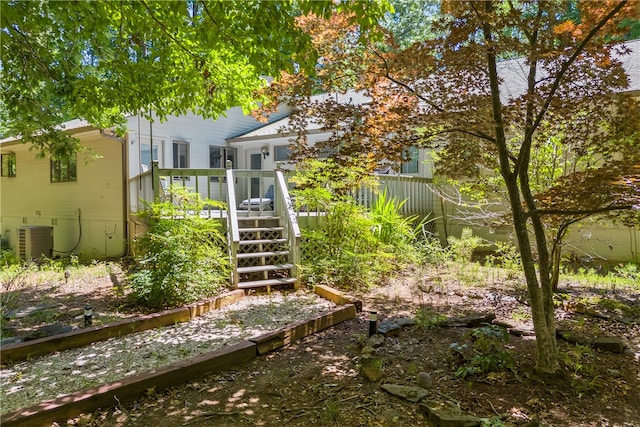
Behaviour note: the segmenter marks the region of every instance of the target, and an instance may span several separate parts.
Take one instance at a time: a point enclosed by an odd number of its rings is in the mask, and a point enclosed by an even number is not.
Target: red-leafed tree
[[[554,290],[554,261],[559,253],[561,239],[570,224],[593,215],[627,213],[626,220],[638,223],[640,204],[640,111],[637,101],[624,93],[630,82],[622,64],[630,50],[619,39],[626,29],[620,24],[638,15],[638,4],[624,1],[581,2],[568,14],[566,1],[443,1],[427,38],[408,44],[395,41],[392,34],[383,42],[363,46],[358,44],[357,27],[342,25],[350,20],[337,17],[329,21],[306,18],[299,23],[311,33],[322,57],[313,80],[301,73],[289,75],[270,87],[274,99],[285,99],[300,108],[290,127],[299,133],[293,149],[298,156],[308,156],[330,147],[337,161],[365,163],[373,169],[380,161],[404,161],[409,146],[431,147],[437,152],[436,173],[485,189],[499,180],[519,247],[530,300],[537,341],[537,371],[552,374],[559,370],[555,339]],[[326,130],[334,130],[332,139],[312,147],[307,145],[304,131],[312,121],[320,121]],[[357,96],[310,96],[322,92],[342,92],[349,87],[367,96],[368,102],[359,104]],[[560,150],[568,168],[552,166],[548,157],[551,148]]]

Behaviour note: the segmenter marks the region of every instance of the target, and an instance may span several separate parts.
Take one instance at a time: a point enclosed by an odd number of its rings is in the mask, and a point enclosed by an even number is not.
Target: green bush
[[[402,204],[386,197],[386,193],[380,194],[370,213],[348,194],[362,186],[373,185],[369,174],[357,168],[336,167],[332,162],[309,161],[304,164],[294,179],[298,186],[294,192],[297,204],[326,213],[317,229],[303,229],[304,244],[301,271],[304,280],[315,283],[325,283],[345,289],[366,288],[378,283],[401,266],[415,259],[415,251],[411,245],[415,237],[410,219],[403,218],[398,212]]]
[[[483,239],[478,236],[474,236],[471,228],[466,227],[462,230],[460,238],[453,236],[449,236],[448,241],[454,260],[458,262],[471,262],[474,250],[483,245]]]
[[[372,220],[368,218],[364,209],[353,201],[336,201],[327,205],[325,220],[319,229],[303,230],[304,244],[308,246],[313,255],[304,258],[301,268],[302,274],[308,281],[316,283],[327,283],[344,289],[366,288],[372,285],[383,276],[392,270],[392,255],[381,250],[381,245],[372,232],[374,224]]]
[[[12,265],[21,264],[22,260],[16,256],[14,249],[9,246],[8,238],[0,235],[0,269],[8,267]]]
[[[226,241],[219,222],[199,216],[205,205],[223,207],[221,203],[209,200],[202,200],[199,195],[181,187],[171,187],[169,191],[173,201],[162,202],[149,205],[143,215],[148,220],[149,230],[135,241],[135,264],[127,282],[131,288],[132,296],[136,301],[153,308],[173,307],[218,294],[225,285],[229,283],[230,271],[229,259],[225,249]]]

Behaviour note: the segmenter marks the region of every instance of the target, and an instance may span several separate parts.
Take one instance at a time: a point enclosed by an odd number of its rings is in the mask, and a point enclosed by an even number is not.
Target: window
[[[1,177],[16,177],[16,157],[15,153],[7,153],[1,155]]]
[[[189,168],[189,146],[187,142],[181,141],[173,141],[173,168],[180,169],[185,169]],[[173,179],[178,180],[186,181],[190,180],[190,177],[174,176]]]
[[[289,145],[283,145],[281,146],[276,146],[274,147],[275,155],[275,161],[289,161],[291,158],[291,149]]]
[[[158,151],[159,143],[154,141],[153,148],[150,143],[141,143],[140,161],[143,171],[150,170],[152,165],[152,161],[159,161]]]
[[[406,174],[414,174],[418,173],[419,167],[419,156],[417,147],[411,147],[404,152],[410,160],[401,164],[401,173]]]
[[[51,183],[62,182],[73,182],[77,181],[77,164],[75,155],[64,159],[51,159]]]
[[[182,169],[189,168],[189,146],[187,142],[181,141],[173,141],[173,168]]]
[[[232,168],[236,168],[237,150],[234,148],[230,148],[218,146],[209,146],[209,168],[226,168],[226,161],[231,161]],[[218,182],[218,177],[210,176],[210,181],[214,182]]]

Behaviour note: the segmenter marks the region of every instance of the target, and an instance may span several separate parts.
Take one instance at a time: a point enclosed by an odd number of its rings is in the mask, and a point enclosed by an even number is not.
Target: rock
[[[401,327],[416,326],[417,322],[415,318],[399,318],[394,321]]]
[[[427,396],[430,393],[423,388],[419,387],[409,386],[393,384],[384,384],[379,387],[385,391],[391,394],[409,401],[415,403]]]
[[[24,341],[29,341],[42,338],[65,333],[72,331],[74,329],[70,326],[58,323],[54,323],[56,324],[47,325],[40,328],[35,331],[29,335],[24,337]]]
[[[624,351],[626,346],[624,340],[618,337],[607,337],[605,336],[596,338],[593,342],[593,346],[598,349],[614,353],[622,354]]]
[[[395,321],[391,320],[386,320],[379,323],[377,330],[379,334],[383,334],[385,336],[394,336],[398,335],[401,329],[400,325],[398,325]]]
[[[503,319],[497,319],[492,322],[496,325],[506,329],[513,329],[518,327],[517,323]]]
[[[48,304],[46,305],[41,305],[25,307],[20,309],[9,312],[4,316],[8,319],[24,318],[36,312],[58,307],[60,305],[52,304]]]
[[[588,346],[592,344],[591,339],[586,336],[577,333],[569,330],[559,329],[555,331],[558,338],[570,343]]]
[[[384,376],[384,372],[382,369],[382,364],[375,364],[371,364],[363,365],[360,369],[360,374],[366,379],[374,383],[380,381]]]
[[[361,353],[363,355],[371,355],[371,356],[376,354],[376,349],[370,346],[365,346],[367,347],[362,348]]]
[[[425,389],[429,389],[431,388],[433,384],[433,380],[430,374],[426,372],[421,372],[417,374],[417,382],[418,386],[423,388]]]
[[[385,339],[385,336],[381,334],[375,334],[368,338],[366,343],[365,346],[367,346],[375,348],[381,347],[384,343]]]
[[[478,313],[462,317],[456,317],[448,319],[443,323],[442,327],[465,327],[472,328],[480,326],[484,324],[490,324],[494,321],[496,317],[494,313]]]
[[[413,326],[417,324],[416,320],[412,318],[398,318],[396,319],[386,320],[379,323],[378,326],[378,333],[382,334],[386,336],[394,336],[398,335],[401,329],[408,326]]]
[[[467,327],[473,328],[476,327],[481,326],[484,324],[490,324],[494,321],[496,317],[494,313],[489,313],[481,314],[483,313],[473,314],[474,315],[465,316],[462,320],[466,323]]]
[[[400,419],[401,414],[397,411],[393,409],[389,408],[382,411],[382,420],[380,420],[386,422],[382,425],[387,425],[397,423]]]
[[[522,336],[535,336],[535,330],[532,328],[516,328],[514,329],[510,329],[508,332],[512,335],[521,337]]]
[[[479,418],[465,413],[456,407],[448,406],[442,403],[433,401],[429,401],[420,404],[420,407],[434,425],[440,427],[478,427],[482,425],[482,420]]]

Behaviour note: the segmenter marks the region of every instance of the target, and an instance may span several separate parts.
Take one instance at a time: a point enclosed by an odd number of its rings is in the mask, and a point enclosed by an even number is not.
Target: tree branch
[[[481,132],[475,132],[459,128],[451,128],[445,130],[431,133],[424,136],[427,138],[435,137],[436,136],[451,133],[460,133],[465,134],[483,139],[495,144],[495,139],[492,137]]]
[[[596,26],[591,29],[587,35],[579,45],[569,59],[564,63],[562,65],[554,80],[548,95],[529,131],[532,135],[540,124],[550,105],[553,98],[570,66],[575,62],[578,57],[584,50],[587,45],[595,36],[602,27],[625,6],[628,0],[622,0],[616,7],[603,18]]]
[[[585,215],[583,219],[589,216],[597,214],[602,213],[625,210],[634,210],[634,205],[610,205],[605,207],[594,209],[559,209],[537,209],[531,210],[526,212],[526,216],[529,217],[535,215]]]
[[[146,0],[140,0],[140,2],[145,8],[148,12],[152,20],[156,23],[166,36],[170,39],[178,46],[184,51],[192,56],[196,59],[200,59],[200,56],[196,54],[189,49],[181,43],[179,39],[178,39],[169,31],[164,23],[158,19],[148,4]]]
[[[389,65],[385,58],[376,50],[372,49],[375,55],[379,57],[382,61],[384,65],[386,71],[384,77],[388,79],[392,82],[404,88],[415,96],[420,100],[437,110],[439,113],[443,113],[446,111],[444,109],[423,96],[410,86],[407,84],[393,77],[392,77]]]

